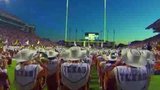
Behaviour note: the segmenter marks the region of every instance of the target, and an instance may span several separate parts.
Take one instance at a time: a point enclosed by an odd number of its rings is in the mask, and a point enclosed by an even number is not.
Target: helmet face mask
[[[111,59],[116,59],[117,57],[116,53],[111,53]]]
[[[116,59],[116,56],[114,55],[111,56],[112,59]]]

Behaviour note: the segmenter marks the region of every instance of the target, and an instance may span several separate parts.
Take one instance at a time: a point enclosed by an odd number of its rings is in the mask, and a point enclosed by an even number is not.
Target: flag
[[[17,39],[14,44],[14,45],[18,45],[19,44],[19,40]]]
[[[101,42],[101,48],[103,48],[103,42]]]
[[[37,42],[38,46],[40,43],[39,39]]]
[[[4,44],[8,44],[8,39],[6,39],[4,43]]]
[[[76,42],[74,40],[74,46],[77,46]]]
[[[29,46],[29,40],[28,40],[25,42],[27,46],[28,44]]]

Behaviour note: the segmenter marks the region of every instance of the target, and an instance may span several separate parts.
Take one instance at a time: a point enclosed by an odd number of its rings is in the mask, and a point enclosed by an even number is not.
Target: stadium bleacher
[[[36,44],[38,41],[42,44],[40,45],[47,46],[52,46],[53,44],[53,42],[48,40],[43,39],[39,37],[34,33],[31,33],[27,31],[31,31],[27,29],[31,27],[32,26],[28,26],[28,28],[26,28],[27,24],[18,18],[10,14],[5,12],[6,11],[0,10],[0,37],[3,41],[7,40],[8,41],[8,45],[13,45],[13,43],[16,43],[14,42],[19,41],[19,44],[24,45],[27,40],[28,40],[31,45],[32,45]]]

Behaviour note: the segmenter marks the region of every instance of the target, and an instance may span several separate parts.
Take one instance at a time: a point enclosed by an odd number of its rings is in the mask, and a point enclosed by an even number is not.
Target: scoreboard
[[[99,39],[99,33],[93,32],[86,32],[85,35],[85,39],[87,40],[94,41]]]

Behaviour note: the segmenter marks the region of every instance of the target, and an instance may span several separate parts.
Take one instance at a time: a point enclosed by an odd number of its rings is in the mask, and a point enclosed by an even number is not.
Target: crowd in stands
[[[149,44],[153,47],[156,47],[158,42],[160,42],[159,37],[160,39],[160,34],[158,34],[154,36],[149,38],[142,41],[138,41],[132,42],[129,46],[133,48],[139,48],[142,47],[140,48],[147,46],[145,45]]]
[[[54,43],[48,40],[42,39],[35,34],[29,33],[21,30],[20,28],[14,27],[8,24],[9,25],[5,24],[3,26],[1,22],[0,29],[0,37],[3,41],[7,41],[7,45],[13,45],[17,43],[19,45],[25,45],[28,40],[30,45],[34,45],[37,44],[38,41],[41,45],[46,46],[52,46],[53,44]]]

